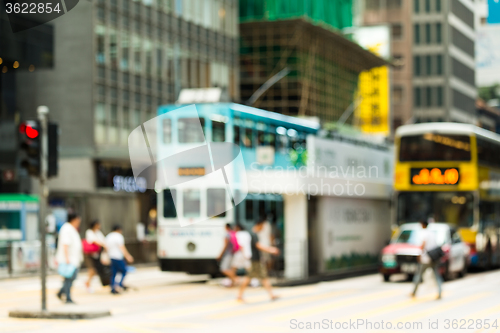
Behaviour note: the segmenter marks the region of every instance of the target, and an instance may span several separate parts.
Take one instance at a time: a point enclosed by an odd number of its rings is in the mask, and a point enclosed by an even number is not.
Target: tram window
[[[259,200],[258,203],[258,210],[259,210],[258,214],[259,214],[258,218],[265,218],[266,216],[266,202],[263,200]]]
[[[277,150],[281,152],[285,152],[285,151],[288,146],[288,140],[286,136],[287,135],[282,135],[278,134],[276,140],[276,146]]]
[[[275,145],[275,134],[261,131],[259,131],[257,137],[259,146],[270,146],[274,147]]]
[[[477,142],[478,158],[479,163],[491,166],[500,168],[500,156],[498,153],[500,147],[497,143],[482,139],[483,138],[477,138]]]
[[[245,201],[245,219],[248,220],[253,220],[254,216],[253,211],[253,200],[249,199],[248,199],[246,200]]]
[[[233,140],[235,144],[240,145],[240,127],[238,126],[234,126],[234,132],[233,139],[235,140]]]
[[[254,147],[253,138],[253,130],[250,128],[245,128],[244,134],[242,140],[243,145],[248,148],[252,148]]]
[[[210,216],[225,217],[226,215],[226,189],[207,189],[207,216],[212,217]]]
[[[172,140],[172,134],[171,119],[163,119],[163,143],[166,144],[170,144]]]
[[[406,136],[401,138],[399,153],[399,157],[400,161],[469,161],[471,157],[470,140],[469,136],[463,135],[450,135],[427,133],[423,135]]]
[[[171,190],[167,189],[163,191],[163,214],[164,218],[175,218],[177,217],[177,213],[175,208],[174,199],[176,196],[176,190]]]
[[[200,191],[198,190],[185,190],[183,193],[183,216],[188,218],[192,218],[199,217],[200,215]]]
[[[212,141],[215,142],[225,142],[225,123],[223,122],[216,121],[212,120]]]
[[[257,145],[260,146],[264,146],[265,144],[265,132],[261,131],[258,131],[257,134]]]
[[[182,118],[178,120],[178,135],[180,143],[199,143],[205,140],[204,134],[205,120],[202,118]],[[199,130],[201,124],[201,133]]]

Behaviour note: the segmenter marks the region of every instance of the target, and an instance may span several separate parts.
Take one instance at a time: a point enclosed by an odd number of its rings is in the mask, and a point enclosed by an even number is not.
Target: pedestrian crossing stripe
[[[490,296],[491,296],[491,293],[483,292],[485,293],[476,294],[469,296],[460,298],[457,300],[452,300],[448,301],[443,304],[443,300],[437,301],[438,305],[419,311],[415,312],[410,315],[408,315],[392,320],[393,323],[414,321],[440,313],[451,309],[456,308],[469,302],[473,301]]]
[[[231,299],[222,301],[216,303],[212,303],[195,306],[187,306],[179,309],[168,311],[164,311],[150,315],[149,318],[154,319],[162,319],[173,318],[185,315],[201,314],[207,312],[219,310],[230,309],[243,305],[236,300],[236,295],[235,293],[231,295]],[[289,289],[286,294],[289,298],[298,295],[310,294],[314,290],[313,286],[301,289]],[[246,300],[253,303],[269,301],[269,296],[259,291],[258,295],[249,296]]]
[[[338,321],[345,321],[351,319],[364,318],[370,318],[396,310],[399,310],[414,306],[418,304],[434,300],[436,299],[436,295],[432,294],[433,295],[427,295],[422,297],[406,299],[406,300],[398,302],[384,306],[378,307],[374,309],[358,313],[341,318],[335,319]],[[448,297],[452,293],[444,292],[442,297]]]
[[[208,319],[225,319],[233,317],[251,314],[255,313],[268,311],[301,304],[311,302],[327,299],[333,297],[337,297],[356,292],[358,290],[342,290],[340,291],[334,291],[329,293],[323,294],[292,299],[289,300],[281,298],[274,302],[252,307],[246,307],[234,310],[207,316]]]
[[[286,315],[282,315],[272,318],[273,321],[287,321],[293,318],[301,318],[327,312],[336,309],[359,304],[362,302],[365,303],[386,298],[390,298],[398,294],[401,294],[401,291],[389,291],[385,290],[380,292],[379,292],[368,295],[361,295],[345,299],[341,299],[325,304],[314,307],[311,307],[306,310],[297,311],[292,313],[287,313]]]

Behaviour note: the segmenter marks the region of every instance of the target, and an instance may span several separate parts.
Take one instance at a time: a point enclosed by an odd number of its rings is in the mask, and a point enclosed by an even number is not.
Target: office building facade
[[[133,129],[155,116],[158,105],[175,102],[182,88],[220,87],[234,100],[239,100],[237,2],[233,0],[202,0],[190,1],[168,0],[159,1],[113,0],[81,1],[73,10],[53,21],[55,33],[54,69],[39,72],[35,77],[24,76],[23,89],[36,97],[19,101],[27,117],[33,117],[37,105],[47,105],[50,110],[50,119],[60,124],[60,176],[49,181],[51,205],[70,208],[82,213],[85,222],[95,218],[101,219],[107,229],[114,223],[123,223],[128,236],[134,234],[136,222],[153,223],[156,215],[156,194],[150,190],[143,192],[135,187],[117,185],[115,176],[119,176],[120,182],[130,182],[133,176],[128,155],[128,135]]]
[[[451,121],[455,122],[476,123],[475,102],[477,95],[475,80],[475,32],[476,20],[473,0],[414,0],[410,1],[394,0],[364,0],[363,25],[390,24],[392,29],[393,41],[392,40],[393,57],[395,65],[393,92],[395,126],[409,122]],[[400,99],[404,101],[400,106],[396,105]]]

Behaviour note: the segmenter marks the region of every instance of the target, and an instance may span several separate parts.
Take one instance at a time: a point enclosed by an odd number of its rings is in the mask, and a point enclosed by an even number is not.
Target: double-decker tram
[[[168,167],[181,186],[158,188],[158,256],[161,269],[167,271],[180,271],[196,274],[207,274],[216,275],[219,271],[216,259],[223,248],[226,223],[240,222],[249,230],[260,216],[266,216],[272,227],[275,244],[283,249],[283,196],[279,193],[267,193],[254,190],[248,193],[240,190],[241,182],[246,171],[255,168],[293,167],[293,158],[306,149],[306,136],[317,132],[320,126],[315,122],[296,118],[232,103],[195,104],[196,113],[179,111],[184,105],[173,105],[161,106],[158,111],[157,134],[157,154],[163,156],[199,149],[204,144],[211,147],[211,160],[202,161],[200,156],[186,155],[182,158],[170,159]],[[223,164],[216,161],[222,157],[217,151],[217,145],[230,143],[238,147],[238,154],[244,162],[239,164],[232,162],[230,157]],[[224,176],[216,177],[214,172],[209,172],[215,163],[215,169],[223,169]],[[158,167],[158,180],[162,177],[162,170]],[[283,255],[275,261],[283,263]],[[199,223],[189,224],[197,219],[203,221]]]
[[[427,123],[401,126],[397,129],[395,138],[396,148],[395,178],[394,180],[396,209],[395,213],[397,225],[408,222],[416,222],[423,218],[452,224],[456,226],[463,240],[469,244],[471,250],[469,258],[471,266],[485,267],[496,266],[500,261],[499,235],[500,231],[500,135],[472,125],[455,123]]]

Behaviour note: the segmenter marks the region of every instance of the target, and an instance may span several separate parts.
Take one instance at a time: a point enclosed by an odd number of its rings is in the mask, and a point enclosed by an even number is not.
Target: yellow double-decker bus
[[[472,125],[455,123],[426,123],[401,126],[396,130],[396,156],[394,185],[395,189],[395,210],[396,224],[400,225],[407,222],[415,222],[425,218],[456,225],[464,242],[468,243],[471,249],[470,256],[470,266],[489,267],[498,265],[500,261],[499,235],[500,231],[500,135]]]

